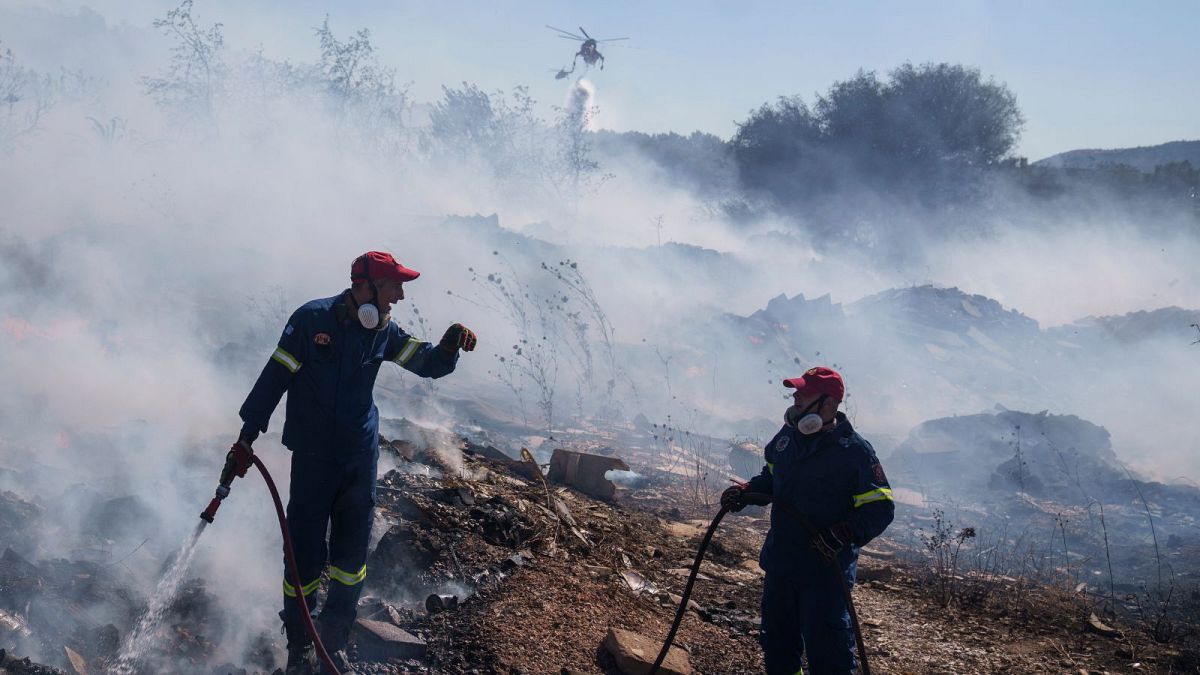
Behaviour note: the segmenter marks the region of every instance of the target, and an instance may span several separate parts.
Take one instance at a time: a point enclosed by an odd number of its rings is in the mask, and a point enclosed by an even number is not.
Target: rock
[[[355,623],[355,636],[360,655],[371,660],[423,658],[426,652],[426,645],[425,641],[389,623],[359,618]]]
[[[5,609],[0,608],[0,639],[9,645],[32,636],[32,632],[23,616]]]
[[[1089,630],[1099,635],[1112,638],[1121,637],[1121,632],[1103,623],[1094,613],[1090,613],[1087,626]]]
[[[685,579],[689,577],[691,573],[690,568],[670,568],[663,571],[666,573],[681,577]],[[702,581],[713,581],[713,577],[709,576],[702,572],[698,572],[695,579]]]
[[[739,567],[744,570],[748,571],[758,577],[764,576],[765,574],[761,567],[757,558],[747,558],[740,563]]]
[[[9,675],[66,675],[63,670],[33,662],[29,657],[19,658],[9,653],[4,649],[0,649],[0,672]]]
[[[464,485],[447,488],[438,491],[433,494],[440,501],[454,506],[463,507],[475,506],[475,495],[469,487]]]
[[[69,647],[64,646],[64,650],[74,672],[78,675],[88,675],[88,670],[86,660],[79,654]]]
[[[677,608],[682,600],[682,596],[668,592],[659,592],[654,596],[661,606],[672,608]],[[694,611],[703,621],[711,621],[712,617],[710,613],[693,600],[689,599],[687,605],[689,610]]]
[[[894,575],[894,569],[890,566],[864,566],[860,565],[857,570],[856,579],[857,583],[864,583],[872,581],[891,581]]]
[[[613,656],[620,671],[628,675],[644,675],[649,672],[662,646],[660,642],[631,631],[610,627],[602,646]],[[658,672],[670,675],[689,675],[693,673],[687,653],[673,645]]]
[[[417,453],[417,448],[412,442],[405,440],[397,440],[389,441],[380,436],[380,446],[381,450],[389,450],[394,453],[398,457],[407,461],[413,461]]]
[[[873,558],[876,558],[882,560],[891,560],[895,558],[895,553],[893,552],[876,550],[871,548],[864,547],[859,549],[860,554]]]
[[[395,525],[388,530],[380,540],[371,556],[372,566],[374,578],[374,584],[384,589],[394,586],[401,587],[408,582],[409,575],[415,570],[419,572],[427,569],[439,559],[440,551],[425,537],[420,535],[407,525]]]
[[[731,446],[728,455],[728,462],[735,475],[745,479],[751,478],[759,474],[765,464],[764,453],[762,448],[751,442],[741,442]]]
[[[656,588],[653,583],[648,580],[639,573],[633,570],[625,570],[620,573],[630,588],[635,594],[646,591],[652,594],[656,592]]]
[[[509,574],[518,568],[527,564],[526,558],[520,554],[515,554],[501,561],[501,571]]]

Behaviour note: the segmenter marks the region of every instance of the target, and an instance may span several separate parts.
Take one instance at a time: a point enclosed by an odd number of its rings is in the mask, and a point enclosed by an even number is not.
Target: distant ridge
[[[1156,166],[1174,162],[1189,161],[1193,167],[1200,168],[1200,139],[1191,141],[1175,141],[1153,146],[1116,149],[1084,149],[1068,151],[1045,158],[1034,163],[1036,165],[1057,168],[1082,169],[1094,169],[1104,165],[1126,164],[1144,172],[1152,172]]]

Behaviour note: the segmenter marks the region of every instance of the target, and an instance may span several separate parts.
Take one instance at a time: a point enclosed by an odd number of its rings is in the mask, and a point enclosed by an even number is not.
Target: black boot
[[[315,675],[318,671],[318,665],[314,645],[303,624],[284,622],[284,631],[287,637],[287,663],[285,669],[285,675]]]
[[[353,675],[354,671],[351,666],[346,650],[351,627],[350,623],[343,620],[321,618],[317,623],[318,633],[322,643],[341,675]],[[321,672],[325,675],[332,675],[323,664]]]

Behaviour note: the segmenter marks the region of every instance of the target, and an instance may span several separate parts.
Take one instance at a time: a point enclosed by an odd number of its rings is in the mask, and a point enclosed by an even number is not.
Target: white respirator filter
[[[817,433],[824,425],[824,421],[821,416],[815,413],[803,414],[803,409],[794,405],[788,408],[785,413],[785,423],[796,428],[802,435],[811,435]]]
[[[380,319],[379,310],[374,304],[364,303],[358,307],[357,314],[359,321],[364,328],[370,329],[374,329],[379,325]]]

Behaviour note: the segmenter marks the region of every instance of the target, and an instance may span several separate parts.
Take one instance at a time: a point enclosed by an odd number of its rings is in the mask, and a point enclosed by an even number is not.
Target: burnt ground
[[[640,488],[619,490],[612,500],[596,499],[567,486],[544,482],[530,465],[508,459],[493,449],[466,444],[462,457],[402,447],[399,468],[380,478],[378,517],[382,534],[371,558],[369,583],[359,616],[396,625],[426,642],[425,654],[392,655],[369,650],[358,636],[351,654],[360,673],[617,673],[615,661],[601,646],[609,627],[626,628],[658,641],[665,638],[696,549],[715,507],[679,477],[649,470]],[[855,594],[874,673],[1197,673],[1200,661],[1186,634],[1166,644],[1154,643],[1141,628],[1111,621],[1113,628],[1088,626],[1096,599],[1014,578],[939,577],[919,554],[883,537],[863,553]],[[69,607],[120,583],[93,569],[58,561],[28,562],[13,554],[0,567],[0,646],[37,645],[47,666],[17,660],[10,651],[0,658],[0,673],[101,672],[138,612],[133,596],[119,591],[121,619],[105,624],[39,622],[36,607],[48,597]],[[767,526],[765,510],[727,516],[714,538],[692,598],[699,607],[687,613],[675,643],[688,652],[694,673],[762,673],[757,637],[762,579],[755,560]],[[219,617],[202,585],[193,580],[178,600],[160,637],[162,654],[170,655],[176,673],[268,673],[282,665],[282,638],[265,633],[264,645],[237,665],[218,665],[219,647],[206,637]],[[458,596],[456,608],[430,613],[422,601],[430,593]],[[8,494],[8,503],[28,509],[28,504]]]
[[[686,484],[661,475],[639,490],[620,490],[613,501],[596,500],[568,487],[543,484],[506,462],[468,456],[463,473],[475,475],[472,481],[431,479],[393,474],[383,480],[405,485],[400,492],[421,506],[421,524],[404,522],[398,527],[442,532],[476,528],[454,546],[458,571],[498,566],[519,550],[526,556],[508,571],[484,576],[476,592],[455,610],[411,618],[404,627],[428,640],[429,652],[420,669],[448,673],[499,673],[619,672],[601,644],[609,627],[626,628],[660,641],[668,631],[676,605],[667,594],[680,592],[711,512],[690,498]],[[926,565],[909,562],[916,554],[882,538],[861,557],[861,572],[855,595],[875,673],[925,673],[1198,672],[1196,653],[1177,645],[1158,645],[1137,628],[1120,626],[1107,636],[1088,625],[1096,600],[1011,578],[958,578],[951,581],[954,598],[943,606],[935,573]],[[692,597],[701,610],[687,613],[675,643],[688,651],[694,670],[701,673],[746,673],[763,672],[757,640],[761,581],[756,555],[767,527],[765,512],[729,515],[715,536]],[[505,534],[478,510],[479,504],[503,504],[515,518]],[[456,498],[422,500],[417,484],[429,491],[471,489],[476,506],[467,506]],[[443,561],[434,561],[429,572],[455,574]],[[395,665],[372,672],[407,672]],[[551,508],[569,517],[553,519]]]

